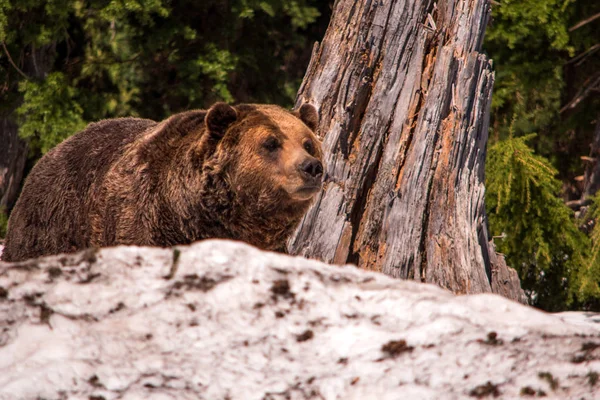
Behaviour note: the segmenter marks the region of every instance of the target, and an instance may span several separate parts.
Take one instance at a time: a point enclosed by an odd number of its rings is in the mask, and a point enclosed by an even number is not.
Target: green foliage
[[[511,117],[516,116],[516,121],[513,128],[518,135],[548,127],[557,116],[560,108],[561,96],[564,85],[562,73],[562,65],[566,57],[573,54],[574,49],[569,44],[567,7],[573,0],[554,0],[522,1],[508,0],[493,8],[493,22],[486,33],[485,48],[494,60],[497,77],[494,93],[492,108],[495,119],[494,127],[502,137],[507,137]]]
[[[542,43],[546,43],[552,48],[561,50],[568,48],[569,36],[565,24],[565,11],[570,3],[574,3],[574,0],[543,0],[529,1],[505,0],[493,9],[494,26],[487,33],[489,42],[499,41],[505,44],[508,49],[514,50],[524,45],[530,39],[536,40],[538,46]],[[529,43],[533,47],[536,43]]]
[[[10,2],[7,0],[0,0],[0,42],[1,42],[5,41],[7,32],[8,21],[8,17],[7,15],[11,8]]]
[[[600,3],[581,0],[548,0],[528,1],[504,0],[492,6],[492,21],[486,33],[484,49],[494,61],[496,80],[492,102],[491,132],[486,171],[486,203],[493,235],[505,237],[496,241],[498,247],[506,256],[508,264],[518,270],[524,288],[535,305],[547,310],[560,310],[574,308],[600,308],[600,264],[598,255],[600,234],[596,228],[590,236],[579,229],[582,223],[564,203],[564,199],[578,198],[579,192],[572,179],[584,171],[579,156],[588,155],[594,126],[591,122],[598,117],[600,97],[587,96],[574,110],[563,109],[593,74],[600,70],[600,52],[570,61],[575,55],[582,55],[597,42],[598,25],[590,24],[574,31],[568,31],[576,23],[600,12]]]
[[[569,28],[579,21],[600,12],[600,2],[589,2],[585,0],[546,0],[526,1],[506,0],[492,7],[492,22],[486,32],[484,49],[494,61],[496,79],[492,104],[492,137],[498,139],[508,137],[510,125],[517,136],[534,132],[540,133],[531,143],[532,147],[558,167],[559,177],[563,179],[571,178],[581,172],[577,153],[589,151],[588,145],[593,132],[589,122],[596,118],[600,99],[590,97],[575,110],[561,113],[561,109],[592,74],[600,68],[600,57],[588,57],[583,64],[568,64],[573,56],[584,53],[597,42],[597,26],[590,25],[570,33]]]
[[[534,134],[500,141],[489,148],[487,168],[487,189],[486,202],[492,234],[499,238],[496,242],[500,251],[506,254],[507,263],[518,270],[524,288],[533,305],[552,311],[563,310],[574,302],[583,303],[593,297],[599,297],[598,282],[600,283],[598,255],[600,244],[596,239],[594,251],[590,251],[591,245],[590,239],[580,231],[571,211],[559,197],[562,182],[555,178],[557,172],[545,158],[535,154],[526,143],[535,137]]]
[[[587,224],[591,223],[595,225],[590,234],[591,246],[588,257],[586,260],[585,268],[580,278],[581,283],[579,296],[583,303],[594,303],[592,309],[600,309],[600,219],[600,193],[592,198],[592,203],[585,217]]]
[[[83,110],[74,99],[77,93],[75,88],[68,86],[64,75],[58,71],[48,75],[46,79],[40,82],[30,81],[22,81],[19,86],[19,90],[23,95],[23,104],[17,109],[17,113],[21,119],[20,124],[20,136],[30,140],[30,145],[44,153],[74,133],[83,128],[85,124],[82,118]]]
[[[76,2],[72,0],[51,0],[47,1],[33,0],[0,0],[0,21],[5,20],[7,25],[3,25],[4,29],[0,28],[0,38],[8,43],[17,42],[31,44],[38,47],[53,43],[57,37],[65,37],[68,24],[69,15],[73,12]],[[18,30],[13,29],[15,25],[18,26]],[[1,35],[3,31],[5,35]]]
[[[195,108],[204,108],[219,100],[231,102],[270,102],[287,106],[291,105],[310,56],[312,41],[320,37],[326,26],[323,22],[315,29],[317,19],[323,10],[328,12],[328,4],[314,0],[235,0],[229,4],[216,0],[198,2],[191,0],[175,2],[168,0],[0,0],[0,38],[5,40],[9,52],[21,70],[17,72],[0,51],[0,83],[6,88],[0,92],[1,108],[11,111],[17,104],[21,136],[29,140],[33,156],[37,157],[90,121],[121,116],[140,116],[160,120],[175,112]],[[22,78],[22,71],[29,79]]]
[[[253,19],[256,13],[261,11],[272,17],[281,14],[289,16],[291,20],[291,25],[295,28],[305,28],[316,20],[320,13],[316,7],[310,5],[310,2],[303,0],[293,0],[285,2],[277,0],[240,0],[234,3],[233,10],[242,18]]]
[[[165,2],[158,0],[124,0],[112,0],[103,8],[99,9],[99,16],[106,21],[112,21],[120,19],[121,16],[126,15],[130,15],[137,19],[141,24],[150,26],[154,25],[154,16],[167,17],[171,13]],[[84,6],[84,2],[76,2],[81,10]]]
[[[194,63],[190,63],[191,70],[181,71],[196,80],[202,74],[209,79],[213,81],[211,92],[213,96],[227,102],[233,102],[234,98],[228,89],[227,85],[229,81],[229,74],[235,70],[238,59],[227,50],[218,49],[213,43],[205,47],[204,55],[197,58]],[[192,87],[187,95],[191,102],[196,101],[195,91]]]

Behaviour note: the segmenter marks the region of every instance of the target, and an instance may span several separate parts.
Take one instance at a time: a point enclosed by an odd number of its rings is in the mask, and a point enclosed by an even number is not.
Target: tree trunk
[[[370,1],[337,0],[323,43],[315,46],[310,64],[297,98],[297,103],[310,102],[319,108],[321,117],[319,132],[323,136],[327,172],[325,188],[289,243],[290,252],[337,263],[353,262],[362,268],[384,272],[391,276],[434,283],[458,293],[496,292],[516,300],[525,301],[516,273],[509,271],[488,241],[484,203],[484,165],[489,119],[489,109],[494,77],[488,59],[479,53],[490,12],[488,0],[406,0]]]
[[[584,186],[582,198],[584,201],[597,193],[600,188],[600,162],[598,162],[600,158],[600,116],[599,114],[596,126],[593,140],[590,146],[591,147],[590,154],[584,177]]]
[[[18,196],[27,157],[27,145],[23,140],[18,137],[18,127],[10,115],[0,115],[0,153],[0,212],[5,212],[11,209],[14,205]]]
[[[18,136],[17,116],[15,111],[22,99],[18,98],[11,111],[0,115],[0,212],[4,209],[9,212],[14,205],[19,195],[28,153],[28,144]],[[44,80],[54,61],[57,46],[53,43],[38,48],[32,47],[25,56],[18,57],[24,61],[18,72],[24,74],[30,79]],[[13,79],[15,86],[19,80]],[[17,76],[17,71],[11,71]],[[4,47],[2,50],[7,51]]]

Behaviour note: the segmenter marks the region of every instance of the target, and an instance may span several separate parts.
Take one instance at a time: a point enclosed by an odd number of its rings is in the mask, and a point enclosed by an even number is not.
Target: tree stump
[[[335,4],[331,21],[321,45],[315,44],[311,61],[298,94],[297,103],[310,102],[320,109],[319,133],[323,139],[327,170],[324,189],[288,244],[290,252],[335,263],[352,262],[365,269],[380,271],[391,276],[434,283],[458,293],[497,292],[515,300],[526,301],[515,272],[511,273],[489,243],[484,202],[484,166],[488,133],[490,103],[494,78],[489,60],[479,52],[491,10],[488,0],[410,0],[368,1],[338,0]]]

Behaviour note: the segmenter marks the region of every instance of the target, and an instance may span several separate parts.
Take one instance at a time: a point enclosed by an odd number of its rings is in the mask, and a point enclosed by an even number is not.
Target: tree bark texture
[[[289,244],[290,252],[335,263],[352,262],[365,269],[374,270],[396,277],[434,283],[458,293],[496,292],[516,300],[525,300],[516,274],[509,271],[488,241],[484,203],[484,166],[489,120],[489,110],[494,77],[489,60],[479,53],[491,9],[488,0],[407,0],[369,1],[337,0],[324,40],[315,46],[312,59],[298,94],[297,103],[310,102],[320,109],[319,133],[323,139],[327,172],[324,189]]]

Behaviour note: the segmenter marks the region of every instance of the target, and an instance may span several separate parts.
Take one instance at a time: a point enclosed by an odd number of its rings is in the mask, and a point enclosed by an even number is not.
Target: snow
[[[393,279],[351,266],[337,267],[311,260],[265,252],[241,243],[213,240],[170,249],[121,247],[58,256],[12,264],[0,263],[0,287],[6,291],[0,302],[0,399],[92,399],[205,399],[453,399],[493,396],[494,392],[505,398],[519,398],[522,391],[544,392],[549,399],[600,399],[600,381],[592,386],[594,373],[600,373],[600,316],[580,313],[547,314],[491,294],[458,296],[431,285]]]

